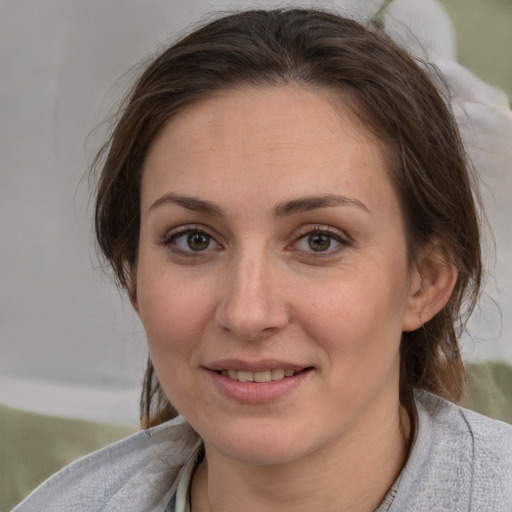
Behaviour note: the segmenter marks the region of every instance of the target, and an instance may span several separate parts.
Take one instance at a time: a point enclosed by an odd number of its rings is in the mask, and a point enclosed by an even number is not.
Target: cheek
[[[319,288],[313,293],[309,293],[303,303],[301,316],[304,321],[304,327],[310,336],[321,344],[333,364],[364,367],[370,365],[378,365],[382,359],[393,360],[398,352],[402,329],[402,320],[405,302],[405,294],[396,293],[405,289],[405,280],[397,277],[406,273],[397,268],[396,272],[381,273],[372,269],[352,275],[351,279],[339,280],[337,285]]]
[[[317,302],[308,328],[310,338],[316,331],[316,341],[323,351],[326,386],[322,395],[326,398],[318,404],[319,411],[333,402],[338,406],[339,414],[332,414],[334,423],[344,421],[343,418],[353,418],[358,416],[363,408],[384,390],[394,389],[398,386],[399,370],[399,350],[401,335],[401,317],[402,305],[389,291],[389,287],[376,289],[375,286],[367,287],[361,281],[357,284],[340,286],[336,294],[325,295],[324,300]]]
[[[140,311],[139,315],[145,330],[149,350],[155,370],[167,396],[179,411],[187,410],[187,404],[200,400],[201,396],[194,384],[192,369],[197,361],[204,333],[211,318],[212,306],[212,298],[205,285],[198,287],[191,286],[185,279],[180,279],[178,275],[168,276],[163,274],[154,279],[145,280],[141,275],[138,290],[138,296]]]
[[[139,315],[145,329],[150,350],[155,357],[167,357],[171,354],[175,356],[184,351],[190,351],[194,349],[194,340],[200,336],[210,319],[214,308],[212,296],[207,283],[202,282],[200,286],[195,286],[190,280],[184,279],[177,272],[172,274],[163,273],[155,277],[151,276],[140,275],[138,282],[138,297]]]

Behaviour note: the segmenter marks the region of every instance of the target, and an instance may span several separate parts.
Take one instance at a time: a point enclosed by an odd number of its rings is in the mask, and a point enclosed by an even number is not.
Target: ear
[[[412,271],[410,287],[403,319],[402,331],[414,331],[434,317],[448,302],[455,286],[457,278],[457,271],[440,241],[436,238],[430,241],[419,254]]]

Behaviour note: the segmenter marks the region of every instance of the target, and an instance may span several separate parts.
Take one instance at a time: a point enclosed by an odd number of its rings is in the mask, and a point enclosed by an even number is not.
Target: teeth
[[[254,373],[249,371],[239,371],[238,374],[238,380],[242,382],[253,382],[254,380]]]
[[[286,377],[292,377],[297,373],[293,370],[273,369],[257,372],[229,370],[222,370],[220,373],[224,376],[234,380],[238,380],[241,382],[252,382],[263,383],[282,379]]]
[[[285,370],[281,369],[274,369],[272,370],[271,371],[271,379],[274,380],[278,380],[284,378],[285,374]]]
[[[272,371],[268,370],[266,371],[258,372],[254,372],[254,381],[262,383],[263,382],[269,382],[272,380],[271,377],[271,372]]]

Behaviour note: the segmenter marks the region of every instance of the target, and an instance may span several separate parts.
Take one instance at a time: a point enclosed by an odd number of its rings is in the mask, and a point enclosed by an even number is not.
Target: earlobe
[[[414,331],[434,317],[448,302],[455,286],[457,279],[457,270],[447,255],[443,247],[437,243],[430,243],[424,251],[411,279],[411,285],[403,320],[402,331]]]

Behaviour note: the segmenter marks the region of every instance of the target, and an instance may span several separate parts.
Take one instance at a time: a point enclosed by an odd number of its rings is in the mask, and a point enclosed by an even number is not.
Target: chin
[[[242,464],[257,466],[277,466],[295,462],[300,459],[302,455],[301,450],[296,447],[293,449],[281,446],[276,443],[267,443],[258,444],[254,442],[249,445],[245,443],[242,445],[221,447],[223,455]]]
[[[252,421],[231,429],[224,429],[221,436],[215,434],[205,439],[205,444],[219,452],[225,457],[243,464],[258,465],[281,465],[296,461],[314,451],[314,440],[309,440],[305,432],[294,429],[284,428],[279,425],[262,424],[257,421]]]

